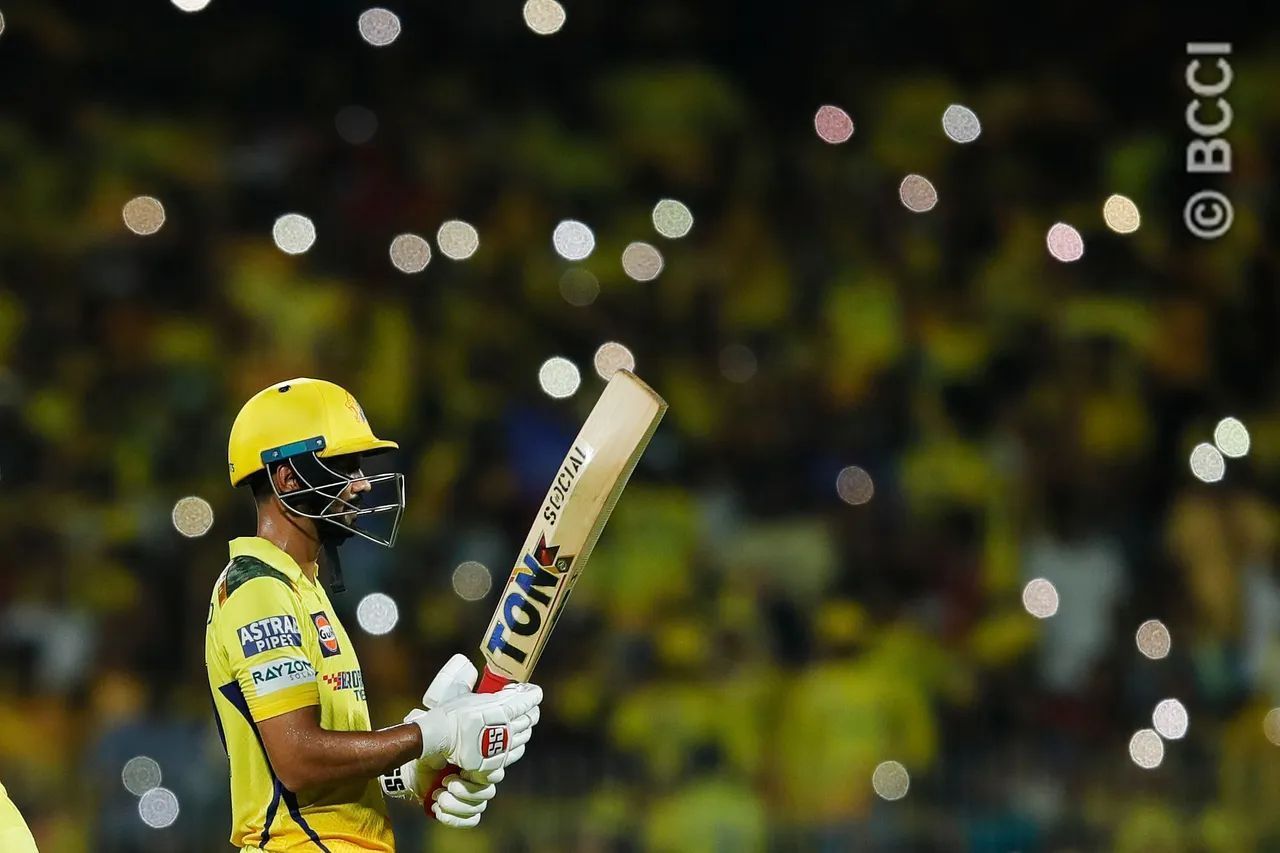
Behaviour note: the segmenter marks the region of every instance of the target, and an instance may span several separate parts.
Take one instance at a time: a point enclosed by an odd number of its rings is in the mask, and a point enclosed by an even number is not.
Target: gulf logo
[[[324,610],[310,615],[317,631],[322,657],[331,657],[340,654],[340,649],[336,633]]]

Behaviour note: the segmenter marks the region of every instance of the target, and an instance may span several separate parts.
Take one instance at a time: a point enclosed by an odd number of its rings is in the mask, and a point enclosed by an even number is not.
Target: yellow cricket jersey
[[[4,786],[0,783],[0,849],[8,853],[38,853],[33,837],[22,816],[9,798]]]
[[[231,843],[237,847],[270,851],[394,851],[394,839],[377,779],[359,780],[292,791],[285,788],[271,770],[256,723],[310,705],[319,705],[321,727],[333,731],[367,731],[371,729],[360,664],[320,582],[309,580],[294,560],[272,543],[257,537],[244,537],[230,541],[231,561],[215,583],[206,628],[206,665],[219,731],[229,758],[233,820]]]

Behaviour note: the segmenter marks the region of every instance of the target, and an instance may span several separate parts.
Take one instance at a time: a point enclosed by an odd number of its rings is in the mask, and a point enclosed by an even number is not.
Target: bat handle
[[[479,693],[496,693],[513,680],[494,672],[486,664],[474,692]],[[434,813],[431,809],[433,802],[430,798],[431,793],[442,785],[443,781],[448,775],[459,772],[459,768],[453,765],[448,765],[436,774],[433,784],[426,791],[426,796],[423,802],[424,811],[428,817],[435,819]]]

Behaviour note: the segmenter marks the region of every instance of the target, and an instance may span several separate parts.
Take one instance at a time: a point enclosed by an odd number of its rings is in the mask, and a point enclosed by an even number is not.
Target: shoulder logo
[[[261,698],[283,689],[303,684],[315,683],[315,671],[311,663],[305,659],[285,658],[270,661],[253,667],[249,670],[257,697]]]
[[[241,644],[244,657],[249,658],[266,651],[288,647],[301,647],[301,641],[298,623],[292,615],[283,614],[257,620],[240,627],[236,633]]]
[[[331,657],[340,654],[340,649],[335,629],[324,611],[310,614],[317,631],[322,657]]]

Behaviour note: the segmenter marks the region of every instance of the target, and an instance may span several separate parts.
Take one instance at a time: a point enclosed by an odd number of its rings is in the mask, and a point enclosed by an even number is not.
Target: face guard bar
[[[398,472],[350,476],[335,470],[315,453],[324,447],[324,438],[315,438],[261,453],[266,464],[288,459],[304,488],[284,493],[280,493],[272,477],[272,489],[283,505],[298,515],[333,525],[322,538],[335,539],[340,542],[354,534],[385,547],[394,547],[405,505],[405,490],[404,475]],[[359,525],[359,520],[394,512],[389,533],[386,537]],[[390,484],[394,489],[394,500],[366,507],[362,505],[365,495],[373,495],[379,484]],[[351,498],[341,496],[356,482],[369,483],[369,491]]]

